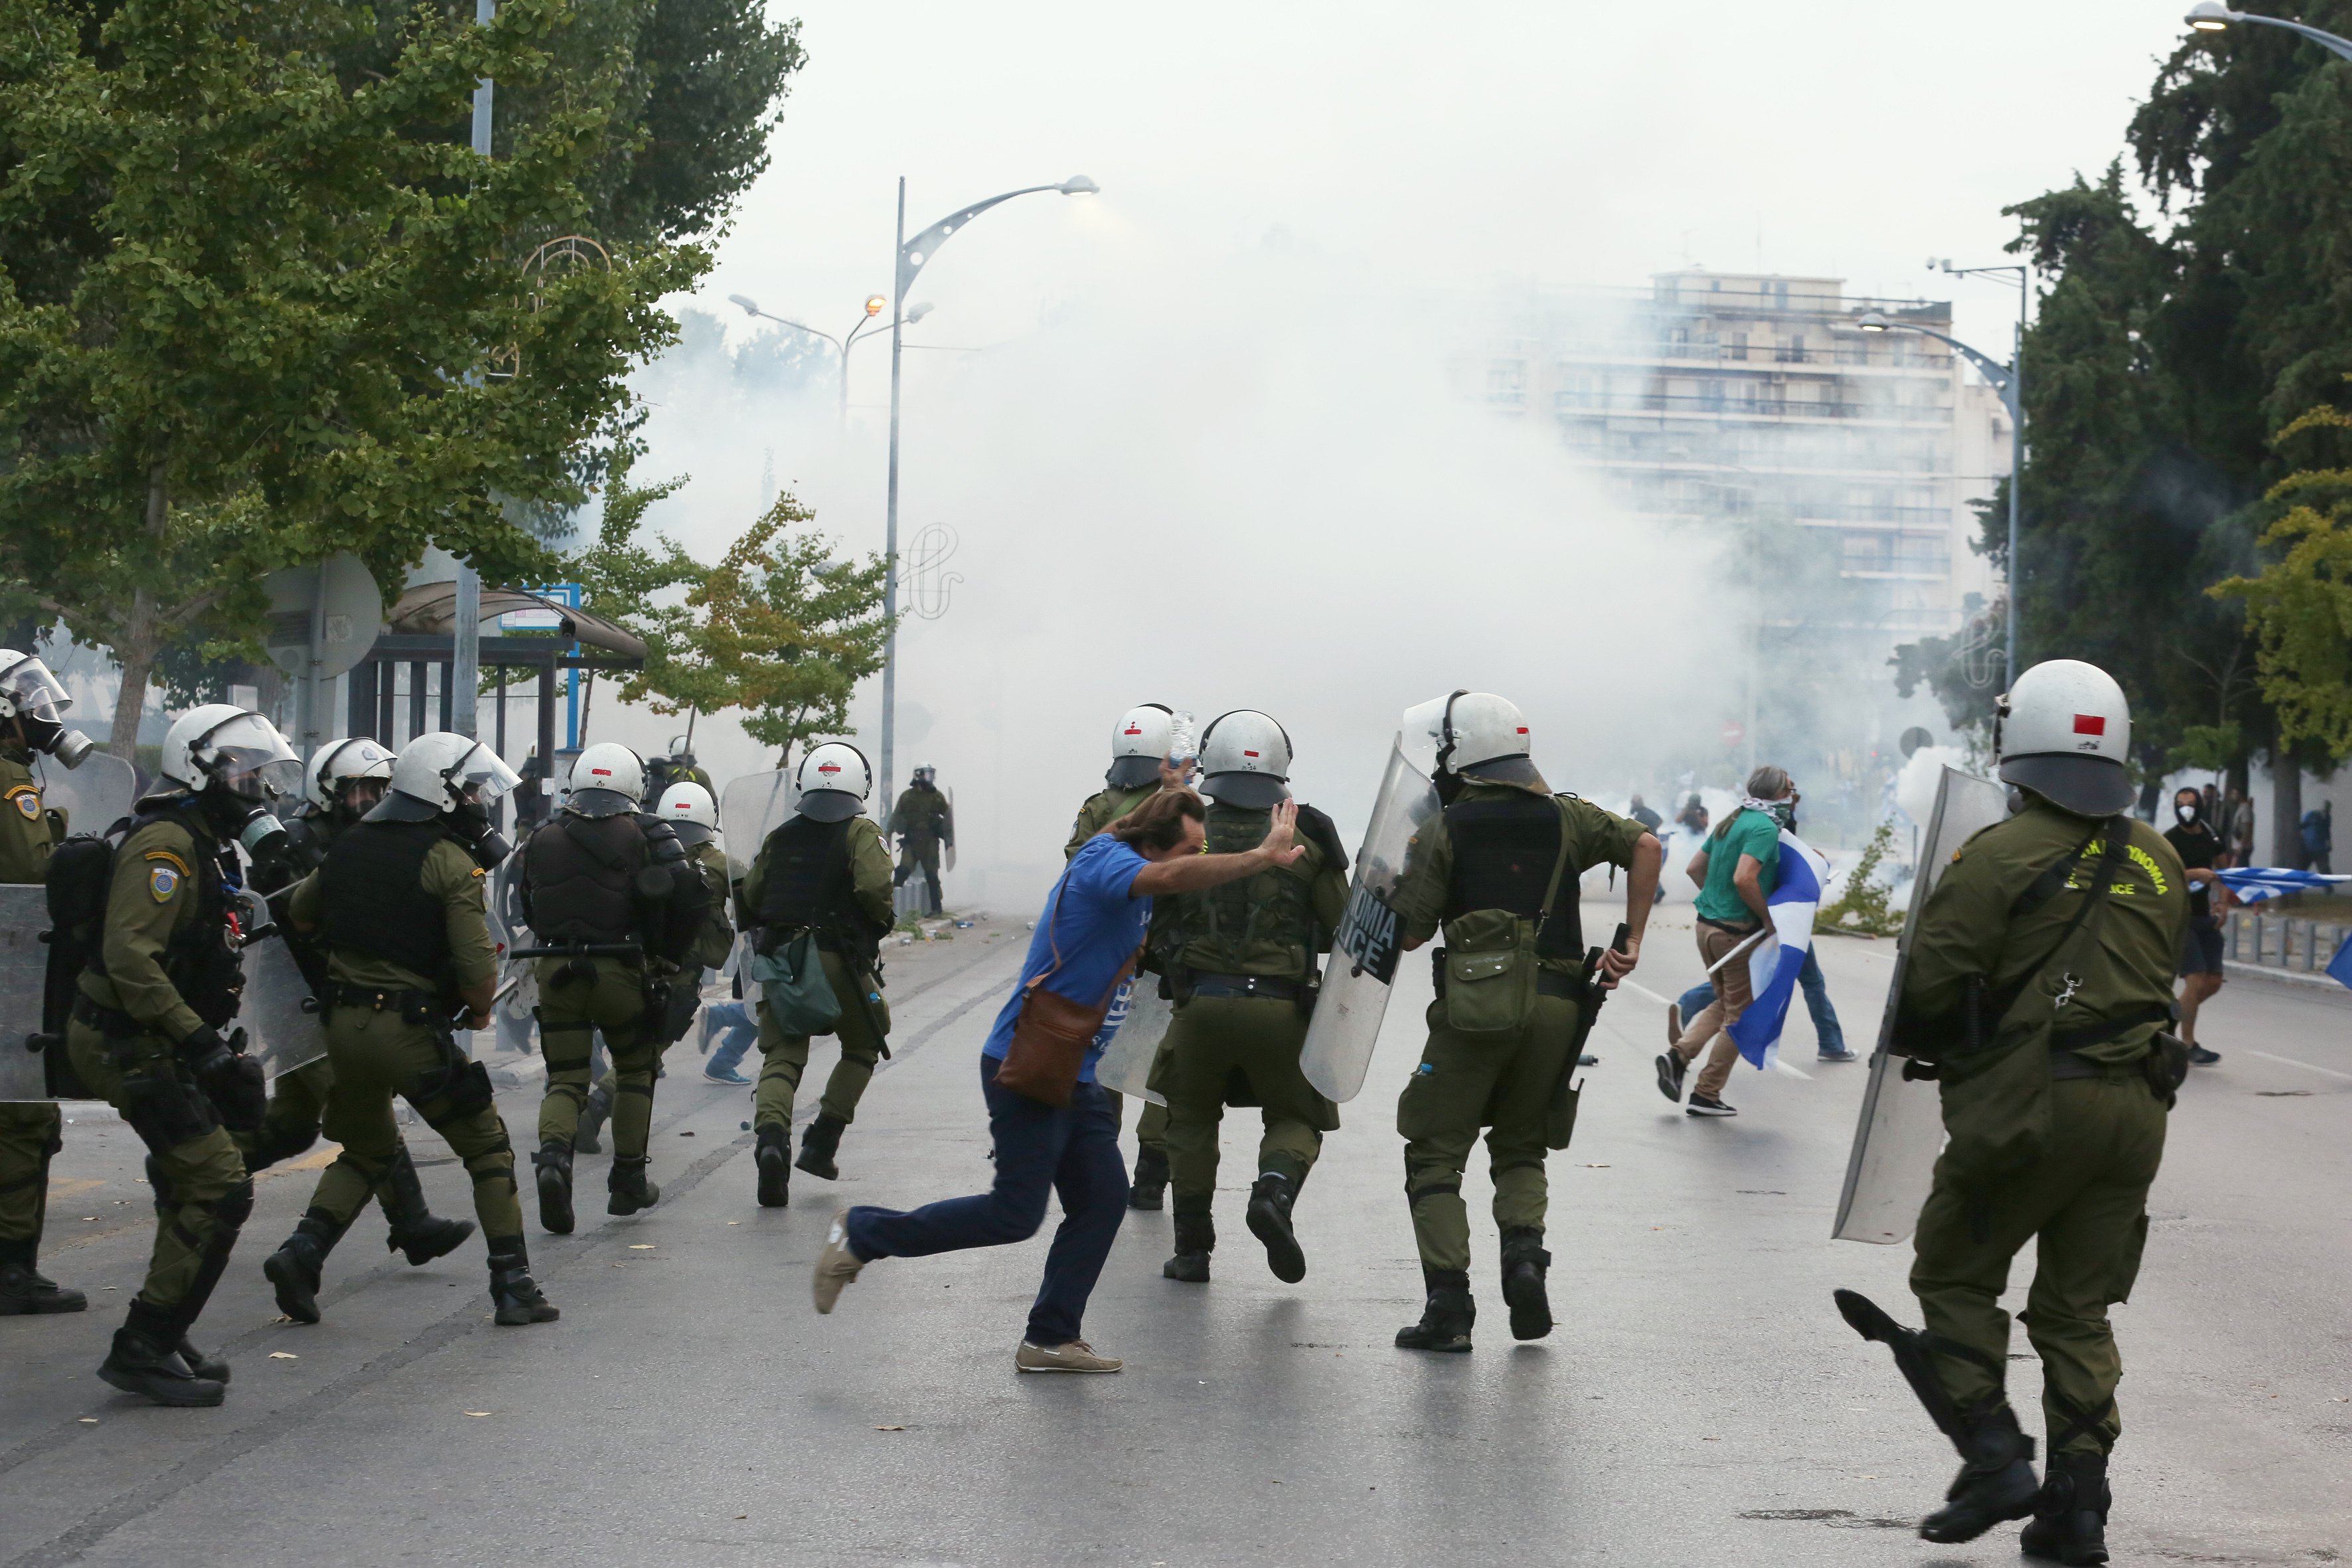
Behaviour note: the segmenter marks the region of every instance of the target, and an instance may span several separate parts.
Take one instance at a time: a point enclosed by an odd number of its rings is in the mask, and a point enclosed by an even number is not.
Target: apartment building
[[[1732,524],[1763,516],[1833,534],[1839,572],[1860,590],[1845,597],[1851,630],[1890,633],[1890,641],[1952,631],[2000,592],[1988,563],[1969,548],[1980,531],[1974,502],[1989,496],[2009,464],[2009,422],[1996,393],[1941,343],[1911,331],[1862,332],[1856,319],[1873,310],[1899,324],[1950,331],[1948,303],[1846,296],[1841,279],[1686,270],[1655,275],[1649,289],[1555,289],[1531,295],[1485,363],[1484,401],[1501,413],[1550,422],[1569,448],[1608,476],[1633,510],[1665,527]]]

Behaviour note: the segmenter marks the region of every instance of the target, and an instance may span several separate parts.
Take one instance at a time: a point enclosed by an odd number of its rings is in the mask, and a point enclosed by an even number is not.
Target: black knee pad
[[[216,1223],[226,1231],[232,1234],[239,1231],[251,1215],[256,1198],[253,1180],[248,1175],[233,1186],[215,1202],[212,1211]]]
[[[122,1118],[152,1151],[162,1153],[205,1134],[218,1125],[208,1100],[173,1076],[143,1074],[126,1078],[121,1087]]]

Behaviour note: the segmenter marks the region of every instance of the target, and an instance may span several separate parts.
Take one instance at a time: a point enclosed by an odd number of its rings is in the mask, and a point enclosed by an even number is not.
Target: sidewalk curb
[[[545,1057],[534,1053],[516,1061],[494,1061],[486,1065],[492,1081],[497,1088],[508,1089],[523,1089],[545,1080],[547,1070]]]
[[[2317,987],[2331,991],[2342,990],[2335,979],[2323,972],[2305,973],[2225,959],[2223,964],[2225,976],[2230,978],[2247,977],[2283,983],[2300,987]]]

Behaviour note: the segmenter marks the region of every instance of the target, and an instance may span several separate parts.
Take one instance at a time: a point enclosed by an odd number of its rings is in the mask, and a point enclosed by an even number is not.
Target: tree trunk
[[[112,650],[122,675],[107,751],[126,761],[133,761],[148,689],[161,647],[158,606],[153,590],[143,585],[134,590],[129,614],[113,641]],[[165,466],[160,461],[152,465],[145,529],[152,549],[161,552],[169,510]]]
[[[2303,868],[2304,859],[2300,831],[2302,767],[2290,754],[2284,754],[2285,748],[2273,746],[2271,756],[2273,793],[2271,811],[2273,848],[2271,864],[2288,868]]]

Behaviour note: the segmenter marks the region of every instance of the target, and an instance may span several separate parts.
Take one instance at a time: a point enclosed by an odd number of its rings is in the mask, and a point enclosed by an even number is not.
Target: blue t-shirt
[[[1089,1006],[1102,1000],[1116,976],[1140,945],[1150,922],[1152,898],[1129,896],[1133,881],[1150,862],[1138,851],[1106,834],[1088,840],[1070,861],[1058,889],[1058,909],[1048,894],[1049,921],[1041,915],[1016,986],[999,1014],[983,1047],[983,1055],[1001,1059],[1006,1055],[1029,981],[1051,968],[1054,972],[1043,984],[1055,994]],[[1089,1047],[1078,1080],[1093,1082],[1096,1064],[1117,1024],[1108,1019]],[[1055,967],[1055,947],[1058,946],[1061,963]]]

